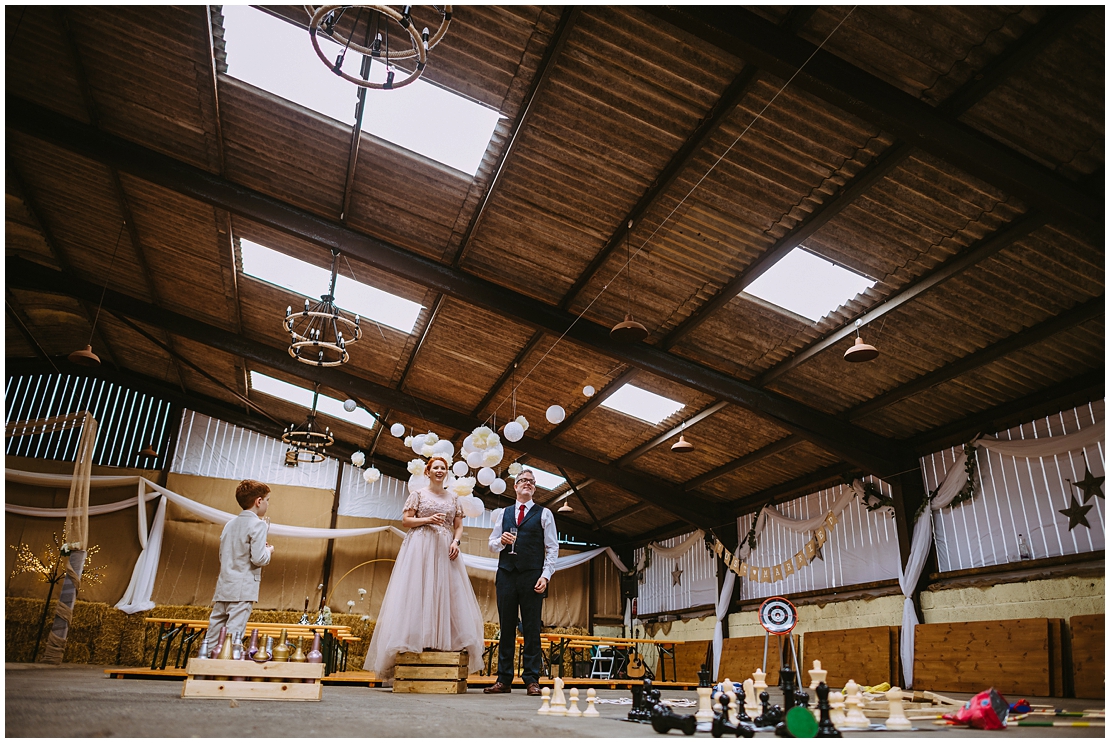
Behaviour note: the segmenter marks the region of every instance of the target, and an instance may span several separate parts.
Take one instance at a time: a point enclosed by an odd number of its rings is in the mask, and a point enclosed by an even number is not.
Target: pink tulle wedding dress
[[[453,537],[453,523],[456,512],[460,512],[456,496],[448,493],[441,497],[425,489],[409,495],[404,510],[415,509],[417,517],[424,518],[442,512],[447,516],[443,526],[429,524],[411,528],[402,542],[378,616],[363,668],[375,672],[380,679],[393,678],[397,653],[428,650],[469,651],[469,672],[478,671],[482,665],[484,626],[480,609],[461,556],[451,561],[447,552]]]

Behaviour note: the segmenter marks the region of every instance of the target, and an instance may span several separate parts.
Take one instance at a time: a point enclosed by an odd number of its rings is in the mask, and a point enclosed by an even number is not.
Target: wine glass
[[[514,537],[514,541],[511,547],[509,554],[516,555],[515,548],[515,539],[518,533],[518,527],[510,527],[509,533]]]

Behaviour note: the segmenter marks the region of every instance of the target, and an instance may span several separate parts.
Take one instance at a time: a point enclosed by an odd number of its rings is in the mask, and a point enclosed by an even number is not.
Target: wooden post
[[[328,594],[330,578],[332,568],[335,539],[329,539],[323,568],[321,582],[322,586],[320,602],[320,608],[322,610],[325,598]],[[342,461],[339,461],[329,529],[336,529],[344,465]]]

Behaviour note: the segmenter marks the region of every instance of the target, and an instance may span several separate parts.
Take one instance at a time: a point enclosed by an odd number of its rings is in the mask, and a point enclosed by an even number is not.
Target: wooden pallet
[[[182,691],[182,698],[205,698],[310,701],[320,701],[322,694],[322,678],[324,674],[324,663],[310,663],[234,661],[191,658],[186,669],[187,675]],[[246,677],[253,680],[242,681],[222,680],[236,677]]]
[[[467,692],[467,682],[469,658],[467,651],[459,652],[426,651],[419,653],[399,653],[396,660],[395,677],[393,693],[463,694]]]

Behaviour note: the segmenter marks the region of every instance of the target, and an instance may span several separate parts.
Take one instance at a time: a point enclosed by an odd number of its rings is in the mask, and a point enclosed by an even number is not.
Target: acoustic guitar
[[[646,674],[646,668],[641,655],[638,651],[638,646],[634,643],[630,649],[630,659],[626,671],[627,676],[631,679],[642,679]],[[638,640],[638,629],[634,638]]]

